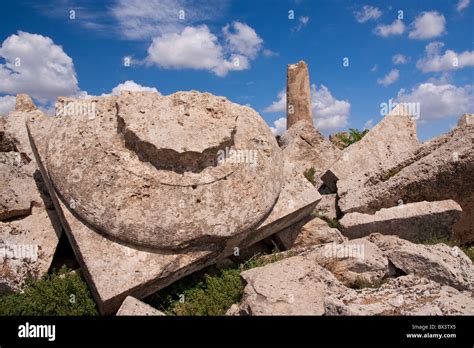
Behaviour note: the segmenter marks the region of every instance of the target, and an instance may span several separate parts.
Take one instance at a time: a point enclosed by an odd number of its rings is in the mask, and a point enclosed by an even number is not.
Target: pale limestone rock
[[[28,112],[37,110],[37,109],[34,103],[29,95],[25,94],[17,94],[16,99],[15,111],[19,111]]]
[[[296,64],[289,64],[287,68],[287,129],[289,129],[292,125],[301,120],[313,126],[311,94],[310,88],[308,66],[304,61],[301,61]]]
[[[465,125],[425,143],[407,159],[389,169],[373,173],[363,186],[353,190],[348,190],[344,196],[340,196],[338,203],[341,210],[345,213],[351,212],[372,213],[381,209],[395,206],[400,202],[407,203],[425,201],[434,201],[452,199],[459,203],[463,211],[462,216],[453,228],[455,237],[463,242],[474,240],[474,180],[472,180],[474,171],[474,125]]]
[[[341,151],[338,149],[317,130],[312,125],[302,121],[298,121],[281,136],[279,143],[283,151],[283,155],[286,160],[294,164],[298,171],[303,174],[307,169],[314,168],[315,187],[319,189],[322,183],[320,176],[341,156]]]
[[[35,279],[40,277],[47,273],[49,269],[54,256],[61,232],[61,228],[55,210],[47,210],[42,207],[33,207],[31,214],[25,217],[7,222],[0,222],[0,294],[4,292],[17,291],[22,289],[28,277]]]
[[[338,214],[337,207],[337,194],[322,194],[321,199],[316,207],[315,212],[316,214],[320,216],[324,216],[331,219],[337,219]]]
[[[118,243],[108,236],[99,233],[73,213],[70,203],[65,201],[56,195],[47,169],[44,164],[47,151],[49,134],[53,134],[54,119],[33,115],[27,124],[35,155],[56,209],[60,212],[61,222],[70,240],[82,269],[101,313],[106,314],[116,311],[126,296],[130,295],[138,298],[142,298],[193,272],[204,268],[234,253],[236,247],[243,249],[295,223],[312,212],[320,197],[319,193],[303,176],[284,166],[284,181],[277,201],[269,215],[249,232],[243,233],[227,239],[223,246],[210,243],[203,247],[180,251],[164,251],[156,249],[142,248],[126,243]],[[97,106],[97,118],[105,117],[113,119],[115,114],[115,99],[99,98]]]
[[[339,197],[343,197],[348,193],[365,184],[370,172],[378,169],[389,168],[395,163],[401,162],[417,149],[419,145],[416,134],[416,122],[411,116],[404,114],[396,107],[390,114],[385,117],[359,141],[344,149],[340,158],[326,171],[322,177],[323,181],[330,191],[338,193]]]
[[[460,118],[457,124],[458,127],[461,127],[466,125],[470,125],[474,124],[474,114],[470,114],[466,113]]]
[[[325,315],[472,315],[474,311],[474,300],[470,292],[461,292],[451,287],[439,284],[425,278],[420,278],[413,275],[408,275],[393,279],[379,288],[368,288],[357,291],[350,289],[346,292],[335,293],[325,298]]]
[[[133,297],[127,296],[123,302],[121,307],[119,309],[116,314],[118,316],[164,316],[164,313]]]
[[[332,293],[344,292],[345,288],[330,272],[320,266],[314,261],[301,256],[295,256],[270,264],[242,272],[241,277],[245,285],[243,298],[240,304],[240,315],[324,315],[324,304],[325,296]]]
[[[254,110],[229,102],[226,98],[195,92],[179,92],[169,96],[143,92],[123,94],[119,97],[99,97],[88,100],[96,105],[97,116],[92,119],[77,114],[54,118],[51,131],[56,136],[50,138],[47,145],[46,167],[55,187],[66,202],[73,202],[75,214],[102,233],[125,242],[148,248],[171,250],[225,243],[225,240],[250,230],[269,214],[279,195],[283,182],[281,152],[268,126]],[[229,157],[219,162],[220,151],[229,152]],[[232,150],[238,155],[232,157]]]
[[[405,204],[390,208],[384,208],[378,211],[374,214],[350,213],[345,215],[340,221],[343,234],[350,239],[367,236],[372,233],[392,234],[411,241],[418,242],[434,238],[450,237],[452,228],[455,222],[460,218],[462,211],[461,206],[452,200],[444,200],[446,201],[426,202],[427,201]]]
[[[459,290],[472,290],[474,279],[474,267],[471,260],[458,247],[450,247],[445,244],[441,243],[434,245],[426,245],[414,244],[394,236],[386,236],[379,234],[372,234],[367,238],[372,242],[378,246],[393,264],[397,268],[408,274],[412,274],[432,280],[444,285],[448,285]]]
[[[312,260],[330,271],[344,284],[349,287],[356,286],[362,281],[370,283],[374,283],[378,282],[394,273],[390,267],[388,260],[380,249],[375,244],[364,238],[360,238],[341,242],[343,243],[330,243],[316,247],[301,254],[305,259]]]
[[[275,235],[275,239],[280,247],[286,250],[290,249],[295,250],[321,244],[334,242],[339,243],[343,242],[346,238],[342,235],[340,231],[335,228],[330,228],[325,221],[318,218],[313,218],[308,221],[305,219],[289,227]]]

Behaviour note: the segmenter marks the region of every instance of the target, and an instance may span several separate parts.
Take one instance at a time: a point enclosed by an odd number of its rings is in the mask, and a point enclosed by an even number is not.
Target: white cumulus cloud
[[[382,14],[382,12],[376,7],[371,6],[367,5],[364,5],[360,10],[355,12],[354,14],[356,19],[358,23],[364,23],[370,20],[374,20],[379,18]]]
[[[334,97],[326,86],[322,85],[318,88],[314,83],[311,87],[311,96],[313,120],[315,127],[321,130],[326,130],[345,127],[348,123],[348,118],[350,111],[350,103],[345,100],[339,100]],[[286,112],[286,92],[283,90],[278,93],[277,101],[273,102],[271,105],[264,109],[265,112]],[[286,117],[282,117],[275,121],[273,127],[271,127],[274,132],[281,131],[274,134],[279,134],[286,129]]]
[[[111,90],[111,95],[119,95],[123,92],[127,91],[134,92],[144,91],[149,92],[155,92],[159,94],[161,93],[156,89],[157,88],[143,86],[134,82],[133,80],[128,80],[124,82],[119,84]]]
[[[227,24],[223,29],[224,36],[229,45],[231,51],[235,53],[241,54],[248,57],[252,59],[256,57],[258,53],[261,48],[263,41],[257,34],[254,29],[247,25],[243,23],[238,22],[234,22],[232,25],[233,32]]]
[[[0,115],[6,115],[11,112],[14,111],[15,108],[16,98],[15,96],[7,96],[0,97]]]
[[[402,20],[398,19],[391,23],[392,24],[384,25],[382,24],[377,26],[374,30],[375,34],[379,36],[384,37],[399,35],[403,34],[405,30],[405,26]]]
[[[219,41],[216,35],[213,34],[206,25],[184,28],[182,32],[178,33],[168,33],[154,38],[148,50],[148,55],[144,62],[150,65],[156,65],[166,69],[186,69],[207,70],[212,72],[218,76],[224,76],[230,71],[244,70],[250,68],[250,60],[256,57],[263,41],[258,36],[252,28],[240,22],[235,22],[231,25],[235,31],[231,33],[228,26],[224,27],[224,33],[226,40],[224,47]]]
[[[452,50],[447,50],[441,55],[441,48],[444,47],[444,43],[440,42],[432,42],[425,47],[426,55],[417,62],[416,66],[423,72],[442,72],[459,69],[471,66],[474,66],[474,51],[466,51],[458,53]]]
[[[283,134],[286,130],[287,125],[287,121],[286,117],[282,117],[274,121],[274,126],[271,126],[270,128],[275,136]]]
[[[457,4],[456,6],[456,10],[460,12],[467,8],[469,6],[470,2],[470,0],[460,0]]]
[[[401,89],[398,93],[396,99],[397,102],[406,102],[419,103],[420,107],[420,121],[426,121],[440,119],[450,117],[459,117],[463,114],[474,109],[474,100],[473,87],[469,85],[459,87],[452,84],[436,84],[431,82],[427,82],[418,85],[413,88],[408,93],[405,89]]]
[[[409,33],[409,38],[414,39],[428,39],[440,36],[445,32],[446,19],[443,15],[435,11],[428,12],[424,12],[417,17],[411,25],[411,29]]]
[[[397,69],[392,69],[389,73],[382,78],[378,79],[377,78],[377,83],[382,85],[386,87],[392,84],[396,81],[397,81],[400,75],[399,70]]]
[[[409,59],[408,57],[402,54],[395,54],[392,58],[392,60],[393,64],[398,65],[404,64],[408,63]]]
[[[54,100],[57,96],[64,95],[73,95],[79,91],[77,78],[72,59],[63,51],[62,47],[55,44],[51,38],[36,34],[19,31],[18,34],[11,35],[3,42],[0,48],[0,57],[5,60],[5,64],[0,64],[0,93],[11,94],[26,93],[43,103]]]

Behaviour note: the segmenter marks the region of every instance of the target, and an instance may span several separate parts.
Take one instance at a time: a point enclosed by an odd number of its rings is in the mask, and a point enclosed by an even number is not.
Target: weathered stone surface
[[[450,237],[453,224],[460,218],[462,211],[461,206],[452,200],[444,200],[446,201],[426,202],[427,201],[405,204],[390,208],[384,208],[378,211],[374,214],[351,213],[347,214],[340,220],[343,234],[350,239],[366,236],[372,233],[392,234],[411,241],[418,242],[434,238]]]
[[[287,127],[288,130],[292,125],[301,120],[313,126],[312,111],[312,105],[310,92],[310,88],[308,66],[304,61],[301,61],[296,64],[289,64],[287,67]]]
[[[313,218],[308,221],[305,219],[289,227],[275,235],[275,239],[278,245],[285,250],[291,249],[295,250],[321,244],[334,242],[339,243],[343,242],[346,238],[342,235],[340,231],[335,228],[330,228],[325,221],[318,218]]]
[[[16,217],[28,215],[31,213],[31,209],[34,204],[40,205],[42,201],[37,189],[35,181],[32,174],[32,166],[27,163],[21,156],[20,152],[0,152],[0,181],[2,184],[0,187],[0,220],[4,220]]]
[[[0,117],[0,152],[5,152],[16,151],[16,149],[14,145],[14,143],[5,133],[5,128],[6,118],[4,117]]]
[[[386,236],[379,234],[372,234],[368,239],[379,247],[393,264],[397,268],[408,274],[412,274],[432,280],[438,283],[451,286],[459,290],[468,290],[472,289],[474,281],[474,267],[471,260],[458,247],[450,247],[445,244],[441,243],[434,245],[426,245],[414,244],[394,236]]]
[[[338,215],[337,206],[337,194],[322,194],[321,199],[315,209],[315,213],[319,215],[319,216],[323,216],[327,217],[331,219],[336,219]]]
[[[35,115],[28,121],[28,128],[36,159],[64,228],[74,249],[79,262],[101,313],[106,314],[116,311],[127,295],[142,298],[193,272],[204,268],[234,253],[235,246],[243,249],[289,226],[312,212],[320,196],[316,189],[302,176],[290,170],[283,170],[286,176],[279,197],[270,214],[257,226],[251,231],[228,238],[223,245],[210,244],[204,247],[179,251],[168,251],[139,247],[135,244],[121,242],[97,231],[89,224],[79,218],[68,202],[56,194],[47,169],[44,165],[48,147],[48,137],[53,131],[54,119]],[[115,101],[105,98],[99,98],[97,106],[97,117],[113,118]]]
[[[245,285],[244,294],[240,306],[240,314],[245,315],[324,315],[324,299],[327,294],[332,293],[344,292],[345,288],[330,272],[320,266],[312,260],[299,256],[294,256],[265,266],[252,269],[241,273],[241,277]]]
[[[305,259],[312,260],[333,273],[337,279],[347,286],[358,286],[361,281],[365,283],[375,283],[391,275],[393,271],[389,266],[388,260],[382,252],[376,245],[365,238],[361,238],[339,243],[329,243],[312,249],[301,254]]]
[[[15,111],[22,111],[26,112],[33,111],[37,110],[37,109],[34,103],[29,95],[25,94],[17,94],[16,99]]]
[[[4,129],[4,133],[0,128],[0,139],[1,144],[0,159],[0,221],[0,292],[20,291],[28,277],[38,278],[48,272],[57,246],[61,230],[57,216],[52,206],[35,163],[27,154],[31,152],[24,120],[31,114],[39,113],[27,95],[19,95],[17,99],[17,111],[13,112],[6,118],[1,118]]]
[[[289,162],[293,163],[297,170],[301,173],[303,173],[312,167],[315,171],[314,175],[316,188],[320,187],[322,183],[320,177],[327,169],[332,164],[339,158],[342,152],[338,149],[310,124],[303,121],[298,121],[281,136],[279,143],[283,151],[284,158]]]
[[[419,145],[416,134],[416,122],[412,117],[402,112],[397,106],[359,141],[344,149],[340,158],[323,174],[322,179],[328,188],[333,192],[337,192],[340,198],[345,196],[348,191],[355,191],[357,187],[363,185],[368,178],[368,173],[377,169],[391,167],[395,163],[401,162],[417,149]]]
[[[75,214],[102,233],[126,242],[149,248],[168,250],[224,243],[226,239],[250,230],[257,225],[269,214],[279,195],[283,180],[280,150],[269,128],[257,113],[249,108],[234,104],[221,97],[195,92],[179,92],[166,97],[153,93],[125,93],[118,97],[103,97],[91,99],[90,103],[96,103],[97,117],[90,119],[80,115],[55,117],[51,131],[56,136],[49,139],[47,147],[46,166],[56,188],[66,202],[74,202]],[[244,158],[232,156],[219,161],[220,151],[230,151],[250,155]]]
[[[29,161],[32,161],[34,157],[32,153],[25,125],[27,119],[30,114],[34,114],[41,115],[42,113],[36,107],[29,96],[25,94],[18,94],[16,98],[16,110],[5,117],[4,132],[4,138],[13,146],[13,150],[18,152]]]
[[[416,152],[403,162],[384,171],[380,171],[374,175],[361,187],[356,190],[348,190],[346,195],[340,197],[338,204],[343,212],[373,213],[381,208],[395,207],[400,200],[406,203],[452,199],[459,203],[463,211],[462,216],[453,228],[455,237],[464,242],[474,240],[474,180],[472,180],[474,171],[474,125],[465,125],[423,144]]]
[[[457,124],[459,128],[465,125],[470,125],[474,124],[474,116],[473,114],[469,114],[465,113],[459,120]]]
[[[451,287],[439,284],[430,280],[411,275],[394,278],[379,288],[374,289],[368,288],[357,291],[351,290],[332,294],[325,299],[325,315],[472,315],[474,311],[474,300],[470,292],[461,292]]]
[[[164,313],[133,297],[127,296],[123,302],[121,307],[119,309],[116,314],[118,316],[164,316]]]
[[[23,287],[28,277],[38,278],[47,273],[53,259],[61,232],[61,228],[55,211],[51,210],[46,210],[42,207],[33,207],[30,215],[22,218],[7,222],[0,222],[0,294],[5,292],[18,291]]]

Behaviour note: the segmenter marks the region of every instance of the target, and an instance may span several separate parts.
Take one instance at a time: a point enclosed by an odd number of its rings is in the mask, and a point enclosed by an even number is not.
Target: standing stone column
[[[303,60],[296,64],[289,64],[287,68],[287,129],[297,122],[303,120],[313,125],[312,112],[312,106],[310,92],[310,88],[308,66]]]

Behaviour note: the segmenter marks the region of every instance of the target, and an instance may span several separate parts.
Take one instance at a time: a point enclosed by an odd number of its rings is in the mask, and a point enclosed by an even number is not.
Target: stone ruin
[[[245,288],[242,302],[231,307],[228,315],[289,314],[335,315],[356,314],[473,314],[472,285],[474,270],[471,260],[460,250],[443,244],[429,245],[413,244],[431,238],[450,238],[466,243],[474,241],[473,213],[474,127],[469,114],[464,115],[455,130],[425,143],[417,141],[415,121],[403,110],[396,108],[358,142],[341,151],[313,127],[307,64],[288,65],[287,102],[294,112],[288,112],[288,129],[277,142],[267,125],[255,110],[207,93],[179,92],[166,96],[151,92],[126,92],[119,96],[105,96],[86,99],[58,98],[55,117],[44,116],[27,95],[18,95],[16,111],[0,120],[0,175],[6,184],[0,188],[0,246],[11,254],[4,253],[0,277],[0,292],[19,291],[28,275],[40,276],[48,272],[61,234],[65,233],[101,313],[124,315],[164,315],[139,300],[187,275],[265,242],[270,242],[291,254],[283,260],[241,273]],[[38,245],[35,256],[31,259],[14,256],[14,245]],[[379,288],[355,290],[351,287],[362,279],[368,282],[388,281]],[[429,305],[416,296],[421,292],[431,293]],[[363,306],[373,296],[380,299],[371,306]],[[311,183],[305,176],[311,167],[314,175]],[[397,303],[400,292],[405,298],[404,303]],[[289,292],[295,301],[287,301]]]

